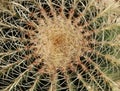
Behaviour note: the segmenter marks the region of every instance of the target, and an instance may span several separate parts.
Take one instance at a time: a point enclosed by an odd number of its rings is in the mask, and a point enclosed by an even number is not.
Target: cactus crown
[[[1,4],[0,9],[0,91],[118,91],[120,87],[117,83],[120,79],[120,16],[120,2],[116,0],[108,0],[106,3],[105,0],[1,0],[0,3]]]

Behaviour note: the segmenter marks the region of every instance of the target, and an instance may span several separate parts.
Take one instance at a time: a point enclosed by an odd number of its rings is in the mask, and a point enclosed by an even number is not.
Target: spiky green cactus
[[[57,0],[1,0],[0,3],[0,65],[0,91],[120,91],[120,83],[119,85],[120,77],[120,16],[120,4],[119,0]]]

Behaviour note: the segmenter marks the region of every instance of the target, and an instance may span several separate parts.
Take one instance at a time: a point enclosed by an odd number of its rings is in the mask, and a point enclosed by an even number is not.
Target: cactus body
[[[105,0],[5,0],[0,2],[1,6],[0,7],[0,91],[120,91],[120,87],[119,83],[120,77],[120,16],[120,2],[116,0],[108,0],[106,3]]]

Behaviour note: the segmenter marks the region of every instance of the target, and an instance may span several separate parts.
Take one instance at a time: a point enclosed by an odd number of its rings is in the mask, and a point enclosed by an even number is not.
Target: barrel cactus
[[[0,3],[0,65],[0,91],[120,91],[120,36],[120,0],[1,0]]]

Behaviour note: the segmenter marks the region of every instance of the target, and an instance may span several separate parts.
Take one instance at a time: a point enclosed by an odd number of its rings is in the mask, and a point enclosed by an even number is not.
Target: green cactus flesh
[[[119,0],[72,0],[1,0],[0,3],[0,65],[0,91],[120,91],[120,36],[120,4]]]

